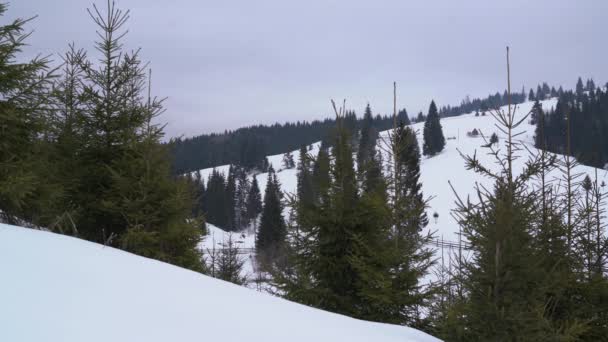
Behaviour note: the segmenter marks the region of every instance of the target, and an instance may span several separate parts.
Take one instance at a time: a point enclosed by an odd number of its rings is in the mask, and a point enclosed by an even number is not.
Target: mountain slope
[[[455,203],[456,197],[448,182],[452,184],[458,195],[464,200],[469,196],[473,196],[475,183],[490,187],[493,183],[493,179],[483,178],[474,172],[465,169],[464,161],[459,151],[466,155],[477,154],[478,158],[485,166],[497,173],[500,169],[494,157],[488,154],[489,150],[480,146],[486,143],[481,136],[475,137],[467,136],[467,132],[477,128],[488,140],[492,133],[496,133],[500,139],[498,147],[504,152],[504,142],[505,136],[495,126],[496,121],[491,115],[477,116],[473,113],[441,119],[444,135],[447,139],[445,149],[437,155],[429,158],[421,157],[421,180],[424,196],[430,199],[427,214],[429,218],[428,230],[436,232],[436,238],[451,241],[457,241],[459,228],[451,213],[456,207]],[[295,193],[297,184],[296,169],[280,170],[282,155],[267,156],[270,163],[279,171],[277,175],[283,191],[290,193]],[[533,147],[533,140],[535,127],[526,120],[516,131],[524,133],[516,138],[535,154],[538,150]],[[517,153],[521,156],[514,163],[514,170],[516,174],[520,173],[530,154],[525,149]],[[534,102],[529,101],[517,105],[516,119],[521,118],[531,110]],[[576,168],[576,173],[587,174],[593,179],[595,172],[594,168],[579,164]],[[424,123],[420,122],[410,126],[417,131],[419,146],[422,147],[423,141],[422,134]],[[557,98],[540,101],[545,111],[556,106]],[[259,174],[257,177],[262,193],[265,188],[267,174]],[[319,143],[314,143],[309,153],[313,156],[317,156]],[[599,170],[598,175],[600,182],[606,178],[606,171]],[[558,179],[561,175],[555,169],[548,178]],[[204,178],[208,177],[212,168],[200,170]],[[383,138],[389,133],[385,131],[380,134],[379,144],[383,144]],[[219,171],[227,172],[228,165],[216,167]],[[294,151],[294,157],[298,159],[298,152]],[[434,216],[436,212],[438,216],[435,220]],[[500,109],[507,110],[506,106]]]
[[[0,341],[20,342],[24,341],[99,342],[116,341],[207,341],[212,340],[233,341],[291,341],[295,342],[334,341],[346,338],[350,341],[411,341],[430,342],[439,340],[411,328],[362,321],[310,308],[205,276],[170,265],[97,244],[57,234],[0,224],[0,270],[3,278],[0,284]]]

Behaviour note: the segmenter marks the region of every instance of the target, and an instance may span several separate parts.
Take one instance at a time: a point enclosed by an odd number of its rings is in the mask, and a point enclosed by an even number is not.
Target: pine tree
[[[415,131],[401,123],[394,129],[391,139],[391,150],[393,163],[392,192],[391,211],[393,231],[387,248],[393,252],[390,270],[392,270],[392,294],[397,294],[391,301],[391,306],[395,319],[394,323],[405,324],[421,328],[426,325],[421,314],[421,308],[426,306],[433,295],[433,288],[421,286],[422,279],[429,271],[433,263],[433,251],[427,247],[433,236],[424,232],[428,219],[425,212],[426,202],[423,197],[420,179],[420,151]]]
[[[419,112],[416,118],[416,122],[421,122],[425,121],[426,118],[425,117],[422,111],[420,112]]]
[[[282,211],[283,207],[281,201],[280,186],[273,168],[271,166],[269,169],[262,210],[259,231],[256,238],[256,249],[258,253],[258,257],[261,258],[263,263],[273,259],[280,251],[286,235],[286,227]]]
[[[579,77],[576,84],[576,95],[579,96],[583,95],[585,89],[582,81],[581,77]]]
[[[236,199],[235,206],[235,226],[236,230],[241,230],[247,228],[250,222],[249,217],[247,214],[247,204],[248,196],[250,192],[251,185],[248,179],[244,168],[238,168],[236,178],[237,186],[235,195]]]
[[[237,166],[230,165],[227,179],[226,183],[225,194],[225,201],[224,206],[226,218],[226,224],[223,228],[227,231],[233,231],[237,230],[236,223],[236,182]]]
[[[295,167],[295,163],[294,160],[293,155],[290,150],[283,155],[282,164],[283,162],[283,168],[286,169],[291,169]]]
[[[407,113],[407,110],[404,108],[400,110],[399,111],[397,115],[397,120],[398,122],[402,122],[406,125],[410,125],[411,123],[411,122]]]
[[[111,166],[112,180],[111,187],[105,197],[104,212],[125,218],[126,230],[124,234],[117,236],[121,248],[134,253],[202,272],[201,254],[198,247],[205,230],[200,217],[192,218],[193,190],[185,180],[173,180],[170,175],[170,165],[166,146],[160,144],[160,129],[155,129],[145,142],[119,160],[114,160]]]
[[[323,149],[319,152],[313,177],[316,200],[312,208],[302,207],[302,213],[306,216],[298,215],[296,226],[290,227],[287,252],[287,268],[274,268],[274,280],[277,286],[284,291],[287,298],[309,305],[363,319],[386,322],[393,320],[389,308],[393,298],[389,271],[390,252],[387,248],[390,226],[390,212],[388,208],[386,186],[378,186],[372,191],[359,194],[354,165],[350,133],[341,123],[343,108],[337,115],[339,122],[331,157]]]
[[[254,230],[257,230],[257,221],[259,216],[262,211],[262,200],[257,179],[258,178],[254,176],[247,199],[247,208],[246,212],[247,214],[247,218],[249,222],[253,222]]]
[[[49,61],[45,58],[35,58],[26,62],[19,54],[24,46],[29,35],[24,26],[33,19],[17,19],[0,27],[0,72],[3,76],[0,81],[0,221],[15,224],[48,224],[51,217],[45,217],[45,208],[52,206],[60,190],[52,187],[49,181],[52,163],[49,159],[49,125],[51,116],[50,99],[50,86],[55,72],[49,68]],[[0,16],[4,16],[7,10],[7,4],[0,4]]]
[[[234,242],[232,234],[229,234],[228,239],[219,244],[221,248],[213,248],[207,251],[209,255],[206,259],[206,268],[211,271],[209,273],[212,277],[233,283],[239,285],[247,285],[247,277],[242,275],[245,261],[239,254],[238,248]]]
[[[424,128],[423,136],[424,140],[423,149],[423,154],[426,156],[432,156],[442,151],[445,145],[445,139],[443,133],[442,128],[436,106],[434,101],[432,101],[429,110],[425,123]]]
[[[366,164],[371,160],[376,144],[377,134],[373,127],[373,119],[371,111],[370,105],[368,104],[365,109],[364,116],[361,124],[360,137],[358,144],[357,160],[357,164],[359,169],[364,169]]]
[[[261,167],[260,169],[262,173],[267,173],[270,166],[270,164],[267,157],[264,157],[262,161]]]
[[[532,109],[531,116],[534,121],[536,126],[535,129],[535,137],[534,135],[535,143],[535,147],[539,149],[546,149],[546,139],[544,129],[545,131],[545,115],[541,104],[537,100]]]
[[[378,138],[378,134],[373,125],[373,120],[369,103],[365,110],[360,133],[360,138],[358,143],[357,160],[357,164],[358,178],[360,183],[366,183],[367,188],[374,186],[374,182],[381,176],[381,169],[376,152],[376,142]]]
[[[492,133],[492,134],[489,141],[490,144],[493,145],[498,143],[499,139],[496,133]]]
[[[297,194],[298,206],[296,210],[298,218],[306,218],[305,211],[311,209],[314,203],[313,180],[310,159],[305,146],[301,146],[299,153],[299,160],[297,178]]]
[[[192,190],[184,179],[175,180],[172,176],[167,147],[160,142],[163,136],[162,127],[152,123],[163,110],[162,102],[150,96],[150,88],[145,68],[139,59],[139,50],[129,53],[123,53],[121,41],[125,34],[121,32],[130,14],[116,8],[110,1],[105,15],[95,7],[89,13],[99,29],[100,41],[95,45],[102,56],[99,62],[94,64],[83,57],[79,66],[82,70],[82,90],[83,109],[79,122],[80,144],[78,159],[80,171],[75,182],[77,186],[70,195],[72,201],[79,204],[74,220],[79,233],[87,239],[113,245],[135,253],[199,271],[203,269],[198,245],[204,232],[200,219],[191,217],[194,203]]]
[[[226,202],[226,181],[224,175],[215,169],[213,169],[207,183],[206,199],[207,201],[205,215],[208,222],[221,227],[227,227],[227,220],[225,204]]]
[[[536,99],[534,93],[534,92],[532,88],[530,88],[528,99],[528,101],[534,101]]]
[[[313,187],[313,195],[315,203],[318,204],[323,201],[324,203],[326,199],[330,185],[330,161],[328,151],[325,149],[321,148],[318,153],[316,160],[313,167],[312,181]]]
[[[491,153],[503,167],[497,174],[483,166],[475,156],[465,158],[467,168],[494,179],[494,188],[476,187],[477,202],[458,200],[458,207],[455,213],[473,255],[471,262],[458,262],[461,273],[458,278],[463,288],[463,296],[454,303],[448,313],[446,339],[457,341],[482,340],[576,340],[586,328],[569,314],[569,306],[566,287],[569,282],[565,229],[561,222],[561,214],[552,215],[545,189],[540,189],[541,201],[531,179],[538,176],[543,180],[547,165],[544,153],[527,163],[522,173],[517,176],[513,170],[513,162],[517,157],[514,153],[520,149],[514,139],[515,130],[524,120],[517,119],[510,103],[507,111],[497,110],[494,116],[500,128],[506,135],[506,153],[502,154],[490,147]],[[549,253],[555,253],[551,258]]]

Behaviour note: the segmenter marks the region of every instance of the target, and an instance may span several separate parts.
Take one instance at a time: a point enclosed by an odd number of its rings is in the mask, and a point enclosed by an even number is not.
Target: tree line
[[[326,144],[332,144],[332,131],[336,124],[335,119],[308,121],[288,122],[283,124],[277,123],[270,125],[255,125],[221,133],[205,134],[188,138],[175,138],[169,143],[173,160],[173,173],[181,174],[215,166],[231,164],[241,166],[249,170],[256,169],[265,172],[264,157],[270,155],[274,155],[294,150],[303,145],[308,145],[321,140]],[[507,90],[482,98],[471,99],[467,97],[457,106],[444,106],[438,109],[439,117],[451,117],[473,112],[480,112],[484,113],[508,104]],[[516,104],[527,101],[542,100],[552,97],[557,97],[564,92],[562,88],[549,87],[547,83],[537,86],[536,92],[531,88],[528,94],[523,87],[521,92],[511,94],[511,103]],[[392,115],[373,115],[374,128],[383,131],[391,128],[393,124]],[[356,112],[348,111],[343,119],[346,126],[350,125],[358,130],[363,124],[363,118],[357,118]],[[398,112],[399,120],[404,120],[405,124],[410,124],[410,119],[406,110],[401,108]],[[412,122],[423,122],[426,118],[424,113],[420,112],[412,117]]]
[[[574,157],[583,164],[601,168],[605,168],[608,161],[608,108],[608,90],[596,86],[591,78],[585,85],[580,77],[574,91],[560,92],[556,106],[545,111],[539,102],[535,103],[531,122],[536,125],[535,136],[535,147],[561,154],[568,154]]]
[[[311,122],[299,121],[294,123],[288,122],[283,124],[277,123],[270,125],[257,125],[219,133],[206,134],[189,138],[176,138],[171,140],[169,144],[173,160],[173,173],[182,174],[216,166],[229,164],[241,166],[248,170],[256,169],[265,172],[264,158],[269,155],[274,155],[298,149],[301,145],[308,145],[318,141],[331,144],[332,131],[336,123],[334,119],[326,119],[321,121],[317,120]],[[390,116],[375,115],[373,119],[375,127],[381,131],[391,127],[392,120]],[[354,128],[361,124],[355,113],[351,112],[343,119]],[[404,108],[400,115],[407,118],[407,113]]]

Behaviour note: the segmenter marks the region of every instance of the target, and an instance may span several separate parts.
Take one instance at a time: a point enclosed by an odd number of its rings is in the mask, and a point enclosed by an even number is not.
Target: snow
[[[230,237],[235,247],[240,250],[239,257],[244,261],[243,268],[240,272],[241,276],[248,278],[249,282],[246,286],[253,288],[257,285],[253,283],[258,271],[257,263],[255,261],[255,234],[251,228],[241,232],[228,232],[221,229],[214,225],[207,223],[208,234],[201,243],[199,247],[207,257],[215,247],[216,251],[223,248],[229,240]]]
[[[227,242],[229,236],[231,237],[233,242],[237,248],[242,249],[248,249],[255,248],[255,238],[252,232],[248,231],[242,232],[237,232],[231,233],[223,230],[212,224],[207,223],[207,227],[208,233],[205,239],[202,243],[201,247],[206,250],[211,249],[215,246],[217,248],[221,248],[222,245]]]
[[[347,340],[354,342],[361,341],[410,341],[429,342],[438,340],[417,330],[405,327],[363,321],[311,308],[215,279],[174,266],[75,238],[37,230],[0,224],[0,268],[2,275],[0,286],[0,341],[23,342],[43,341],[72,342],[145,341],[150,342],[211,340],[216,341],[284,341],[301,342]]]

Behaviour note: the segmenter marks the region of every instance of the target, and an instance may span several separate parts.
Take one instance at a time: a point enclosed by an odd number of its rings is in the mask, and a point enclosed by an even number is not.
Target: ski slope
[[[473,112],[459,116],[440,119],[447,144],[442,152],[432,157],[421,157],[421,176],[422,190],[425,197],[430,199],[427,213],[429,220],[428,230],[435,232],[435,238],[450,241],[459,241],[459,227],[451,213],[456,207],[456,196],[448,182],[452,184],[457,194],[464,200],[469,196],[474,196],[475,183],[491,188],[493,181],[465,168],[464,160],[458,151],[466,155],[477,154],[479,160],[491,170],[497,172],[501,169],[493,156],[488,155],[489,150],[480,146],[486,143],[482,137],[469,137],[466,133],[476,129],[489,139],[493,132],[499,136],[499,147],[504,151],[504,135],[495,126],[496,120],[490,115],[476,117]],[[283,191],[289,193],[295,193],[297,185],[296,169],[282,170],[282,155],[268,156],[269,161],[278,171],[277,175]],[[534,153],[539,151],[533,145],[535,127],[525,120],[515,132],[524,132],[516,138]],[[514,172],[519,175],[530,154],[525,150],[518,153],[520,157],[514,162]],[[529,101],[516,106],[516,119],[521,118],[531,111],[534,102]],[[575,173],[587,174],[594,180],[595,168],[580,165],[576,167]],[[417,133],[420,149],[423,144],[422,134],[424,123],[410,125]],[[556,106],[557,98],[540,101],[545,112]],[[267,174],[257,174],[257,178],[262,194],[265,189]],[[320,143],[314,143],[309,153],[313,156],[317,155]],[[207,179],[213,168],[200,170],[203,178]],[[606,178],[606,171],[598,169],[598,176],[600,182]],[[548,178],[558,179],[561,175],[555,169]],[[379,145],[384,143],[382,138],[387,136],[388,130],[380,133]],[[227,173],[228,165],[216,167],[219,171]],[[299,156],[298,151],[292,151],[297,163]],[[433,216],[435,212],[439,215],[436,220]],[[506,111],[507,106],[500,109]]]
[[[300,342],[348,340],[354,342],[360,341],[397,342],[433,342],[439,340],[417,330],[405,327],[363,321],[307,307],[167,264],[75,238],[37,230],[0,224],[0,270],[2,277],[0,284],[0,341],[13,342],[111,342],[221,341],[233,341]]]

